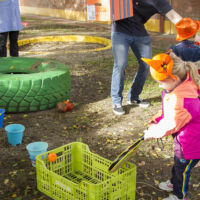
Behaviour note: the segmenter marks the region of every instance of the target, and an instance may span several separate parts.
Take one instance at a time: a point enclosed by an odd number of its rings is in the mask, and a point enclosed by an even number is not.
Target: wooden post
[[[160,15],[160,33],[162,33],[163,35],[164,31],[164,24],[165,16]]]

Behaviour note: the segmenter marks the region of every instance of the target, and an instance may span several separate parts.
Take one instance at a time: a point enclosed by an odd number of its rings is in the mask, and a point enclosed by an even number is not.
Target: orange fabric
[[[95,21],[113,21],[121,20],[126,18],[131,17],[134,15],[133,12],[133,1],[131,0],[125,0],[127,1],[121,0],[116,1],[110,0],[86,0],[87,7],[92,5],[96,8],[94,8]]]
[[[192,20],[191,18],[182,18],[176,25],[177,35],[176,40],[180,41],[185,40],[195,35],[198,30],[199,30],[200,26],[200,22],[196,20]]]
[[[198,96],[197,92],[196,92],[198,89],[197,85],[193,82],[188,80],[190,79],[189,73],[189,70],[187,73],[187,77],[185,81],[181,83],[178,87],[176,87],[174,91],[171,92],[171,94],[175,94],[179,97],[186,98],[197,98]],[[188,88],[190,89],[185,89]]]
[[[121,16],[124,16],[125,12],[124,14],[123,3],[122,1],[118,4],[120,4],[120,8],[122,8],[120,10]]]
[[[120,11],[121,11],[118,3],[114,3],[115,19],[120,19]],[[111,15],[111,20],[112,18],[113,13],[111,12],[110,11]],[[112,5],[113,7],[112,2],[110,6]]]

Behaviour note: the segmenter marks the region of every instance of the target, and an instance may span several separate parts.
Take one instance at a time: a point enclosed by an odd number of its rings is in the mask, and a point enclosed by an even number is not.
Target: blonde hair
[[[177,76],[182,80],[186,79],[187,73],[189,71],[190,76],[192,80],[197,86],[200,90],[200,74],[199,76],[197,65],[193,62],[186,62],[182,60],[172,52],[169,54],[172,59],[173,59],[174,65],[173,63],[172,74],[176,76]]]

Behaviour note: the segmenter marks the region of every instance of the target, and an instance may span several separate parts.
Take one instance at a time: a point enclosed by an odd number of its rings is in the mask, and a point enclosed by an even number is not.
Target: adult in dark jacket
[[[113,112],[117,115],[122,115],[125,113],[122,106],[123,95],[122,95],[124,87],[125,70],[127,66],[128,60],[128,51],[130,46],[137,59],[139,64],[139,68],[134,78],[130,89],[128,95],[128,104],[136,104],[142,107],[146,107],[150,104],[144,101],[139,98],[139,96],[142,91],[145,82],[149,72],[149,66],[140,59],[143,57],[148,58],[152,58],[152,48],[150,38],[146,30],[144,25],[148,20],[152,16],[157,13],[164,15],[166,15],[175,25],[182,17],[174,11],[170,5],[167,0],[133,0],[133,8],[134,16],[129,18],[113,22],[111,26],[111,31],[112,47],[114,59],[114,64],[112,76],[111,87],[111,95],[113,106]]]

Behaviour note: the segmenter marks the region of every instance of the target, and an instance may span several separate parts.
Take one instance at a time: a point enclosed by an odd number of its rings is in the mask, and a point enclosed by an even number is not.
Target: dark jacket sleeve
[[[165,15],[171,10],[172,10],[172,8],[170,4],[169,4],[167,0],[155,0],[155,7],[158,11],[160,14]]]

